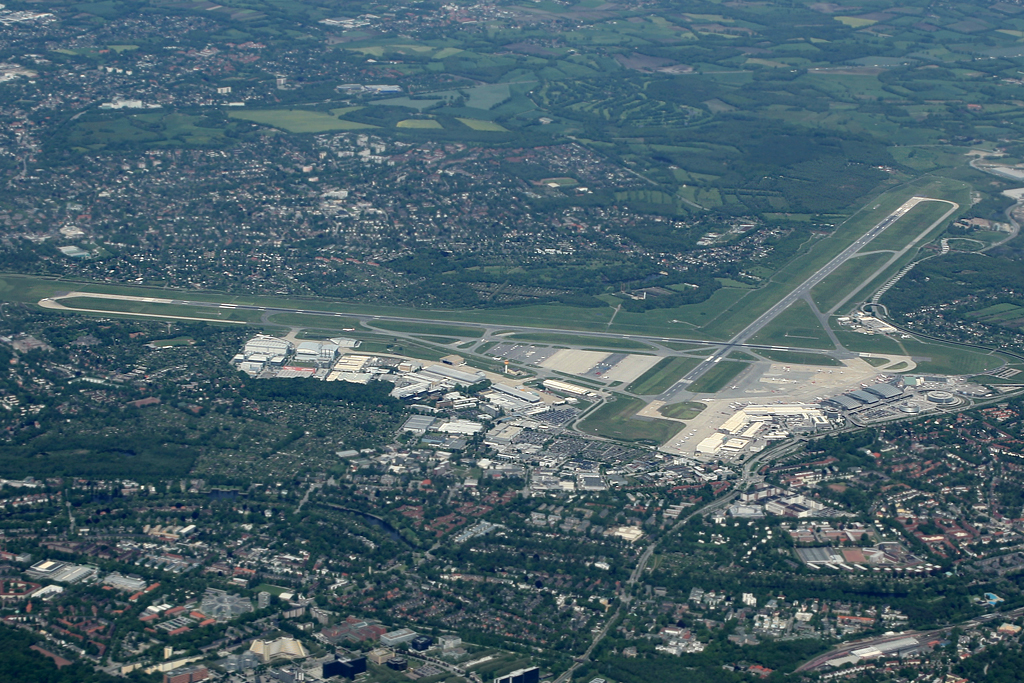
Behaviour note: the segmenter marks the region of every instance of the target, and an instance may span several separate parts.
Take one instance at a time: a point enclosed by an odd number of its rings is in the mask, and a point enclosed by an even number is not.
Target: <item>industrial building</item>
[[[437,427],[437,431],[443,433],[469,436],[477,434],[483,431],[484,425],[480,423],[467,420],[452,420]]]
[[[590,397],[598,395],[593,390],[583,387],[558,380],[549,380],[543,380],[542,385],[545,389],[578,397]]]
[[[62,583],[72,584],[80,582],[95,575],[97,570],[93,567],[49,560],[44,560],[33,565],[25,572],[30,578]]]
[[[422,435],[428,431],[437,421],[437,419],[428,415],[413,415],[405,422],[402,428],[402,432],[411,432],[416,435]]]
[[[502,383],[496,383],[491,387],[496,391],[500,392],[521,401],[528,403],[537,403],[541,401],[540,396]]]
[[[295,361],[300,362],[313,363],[323,365],[332,363],[339,349],[338,345],[328,342],[304,341],[297,346],[295,353]]]
[[[257,354],[269,357],[280,356],[286,356],[290,354],[293,348],[291,342],[278,338],[261,334],[254,337],[246,342],[242,352],[246,358],[250,357]]]
[[[122,575],[116,571],[104,578],[103,583],[119,590],[135,593],[146,588],[149,583],[138,576],[130,575]]]
[[[429,376],[433,375],[440,379],[446,379],[453,380],[457,383],[469,386],[479,383],[485,379],[485,374],[481,371],[467,372],[443,365],[431,365],[421,371],[422,374]]]

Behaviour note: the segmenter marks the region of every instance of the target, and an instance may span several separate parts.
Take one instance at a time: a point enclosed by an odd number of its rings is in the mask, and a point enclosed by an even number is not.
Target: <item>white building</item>
[[[258,335],[247,341],[243,348],[243,355],[247,358],[257,354],[268,357],[272,357],[282,355],[286,356],[292,352],[292,343],[286,340],[266,335]]]

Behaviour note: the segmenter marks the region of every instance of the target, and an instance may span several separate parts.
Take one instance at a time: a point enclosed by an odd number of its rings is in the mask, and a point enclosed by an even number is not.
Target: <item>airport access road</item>
[[[883,219],[802,283],[795,288],[716,351],[685,376],[662,397],[667,399],[673,397],[706,373],[716,364],[726,358],[733,349],[742,345],[765,327],[796,301],[808,295],[812,289],[918,204],[927,201],[948,201],[923,197],[913,197]]]

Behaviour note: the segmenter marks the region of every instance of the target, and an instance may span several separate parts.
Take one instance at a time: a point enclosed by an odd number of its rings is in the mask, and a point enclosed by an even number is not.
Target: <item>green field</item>
[[[111,145],[122,145],[126,143],[136,143],[154,147],[201,146],[227,143],[229,128],[238,124],[227,127],[222,123],[206,117],[172,112],[157,112],[143,114],[103,113],[99,120],[81,120],[73,122],[61,134],[64,144],[71,148],[92,150],[97,151]]]
[[[628,398],[617,394],[615,400],[604,404],[580,423],[579,428],[586,433],[612,439],[656,445],[662,445],[679,431],[680,425],[674,422],[654,419],[632,419],[637,412],[644,407],[645,402],[639,399]]]
[[[943,202],[921,202],[889,227],[866,246],[865,251],[881,250],[885,249],[896,250],[902,249],[953,207]],[[924,244],[929,239],[926,235],[918,244]],[[937,226],[934,234],[938,234]]]
[[[152,346],[163,348],[167,348],[179,346],[189,346],[195,343],[193,339],[189,337],[176,337],[176,338],[160,340],[156,340],[149,342]]]
[[[898,342],[883,335],[869,335],[842,329],[836,329],[835,334],[840,343],[851,352],[901,356],[906,354]]]
[[[875,253],[852,258],[838,268],[820,283],[812,289],[811,293],[814,301],[820,311],[827,312],[839,304],[844,297],[857,291],[893,254],[887,253]],[[867,296],[870,292],[865,290],[861,296]]]
[[[296,134],[366,129],[376,128],[369,124],[361,123],[340,119],[328,113],[304,110],[286,109],[273,109],[253,111],[230,111],[229,116],[236,119],[245,120],[264,125],[282,129]]]
[[[624,338],[610,337],[596,337],[565,335],[554,333],[515,333],[502,336],[507,340],[565,345],[583,347],[594,347],[606,349],[637,350],[651,350],[654,348],[641,342]]]
[[[443,129],[443,126],[437,121],[433,119],[408,119],[397,122],[396,128],[417,129]]]
[[[700,363],[702,359],[689,357],[668,357],[661,360],[627,387],[627,391],[640,395],[656,395],[664,392]]]
[[[478,119],[466,118],[458,118],[456,119],[474,131],[493,132],[508,132],[506,128],[495,122]]]
[[[271,313],[267,319],[271,323],[284,326],[299,327],[312,326],[327,329],[335,330],[335,336],[344,336],[337,333],[345,329],[352,328],[359,329],[359,323],[356,319],[346,318],[327,314],[323,315],[294,313]]]
[[[930,361],[918,361],[914,372],[942,374],[960,374],[967,375],[1001,367],[1004,359],[996,356],[938,343],[930,343],[920,342],[915,339],[901,340],[901,344],[906,350],[906,354],[915,357],[929,357]]]
[[[804,300],[798,300],[777,317],[750,340],[751,343],[779,346],[800,347],[816,349],[833,349],[834,345],[827,333],[811,310],[809,305]]]
[[[687,387],[687,391],[697,394],[704,393],[716,393],[724,388],[743,371],[750,366],[746,363],[725,360],[716,364],[701,377]]]
[[[817,353],[774,350],[766,349],[768,350],[757,350],[758,354],[770,360],[781,363],[797,365],[813,365],[818,366],[841,367],[842,363],[836,359],[830,356]]]
[[[472,337],[476,338],[482,336],[483,330],[478,328],[439,324],[427,322],[423,323],[387,320],[370,320],[366,324],[375,328],[399,332],[456,337]]]
[[[690,420],[694,418],[706,409],[706,404],[698,402],[686,402],[662,406],[658,412],[666,417],[683,420]]]
[[[414,335],[416,339],[426,341],[431,343],[449,345],[460,340],[456,338],[427,335]],[[473,342],[468,342],[465,346],[470,346]]]

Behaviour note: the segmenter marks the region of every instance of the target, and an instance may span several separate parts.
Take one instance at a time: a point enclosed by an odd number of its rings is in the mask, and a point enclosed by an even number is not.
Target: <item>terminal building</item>
[[[872,405],[884,400],[889,400],[903,395],[903,390],[889,383],[877,383],[870,386],[827,399],[823,404],[844,410],[854,410],[866,405]]]

